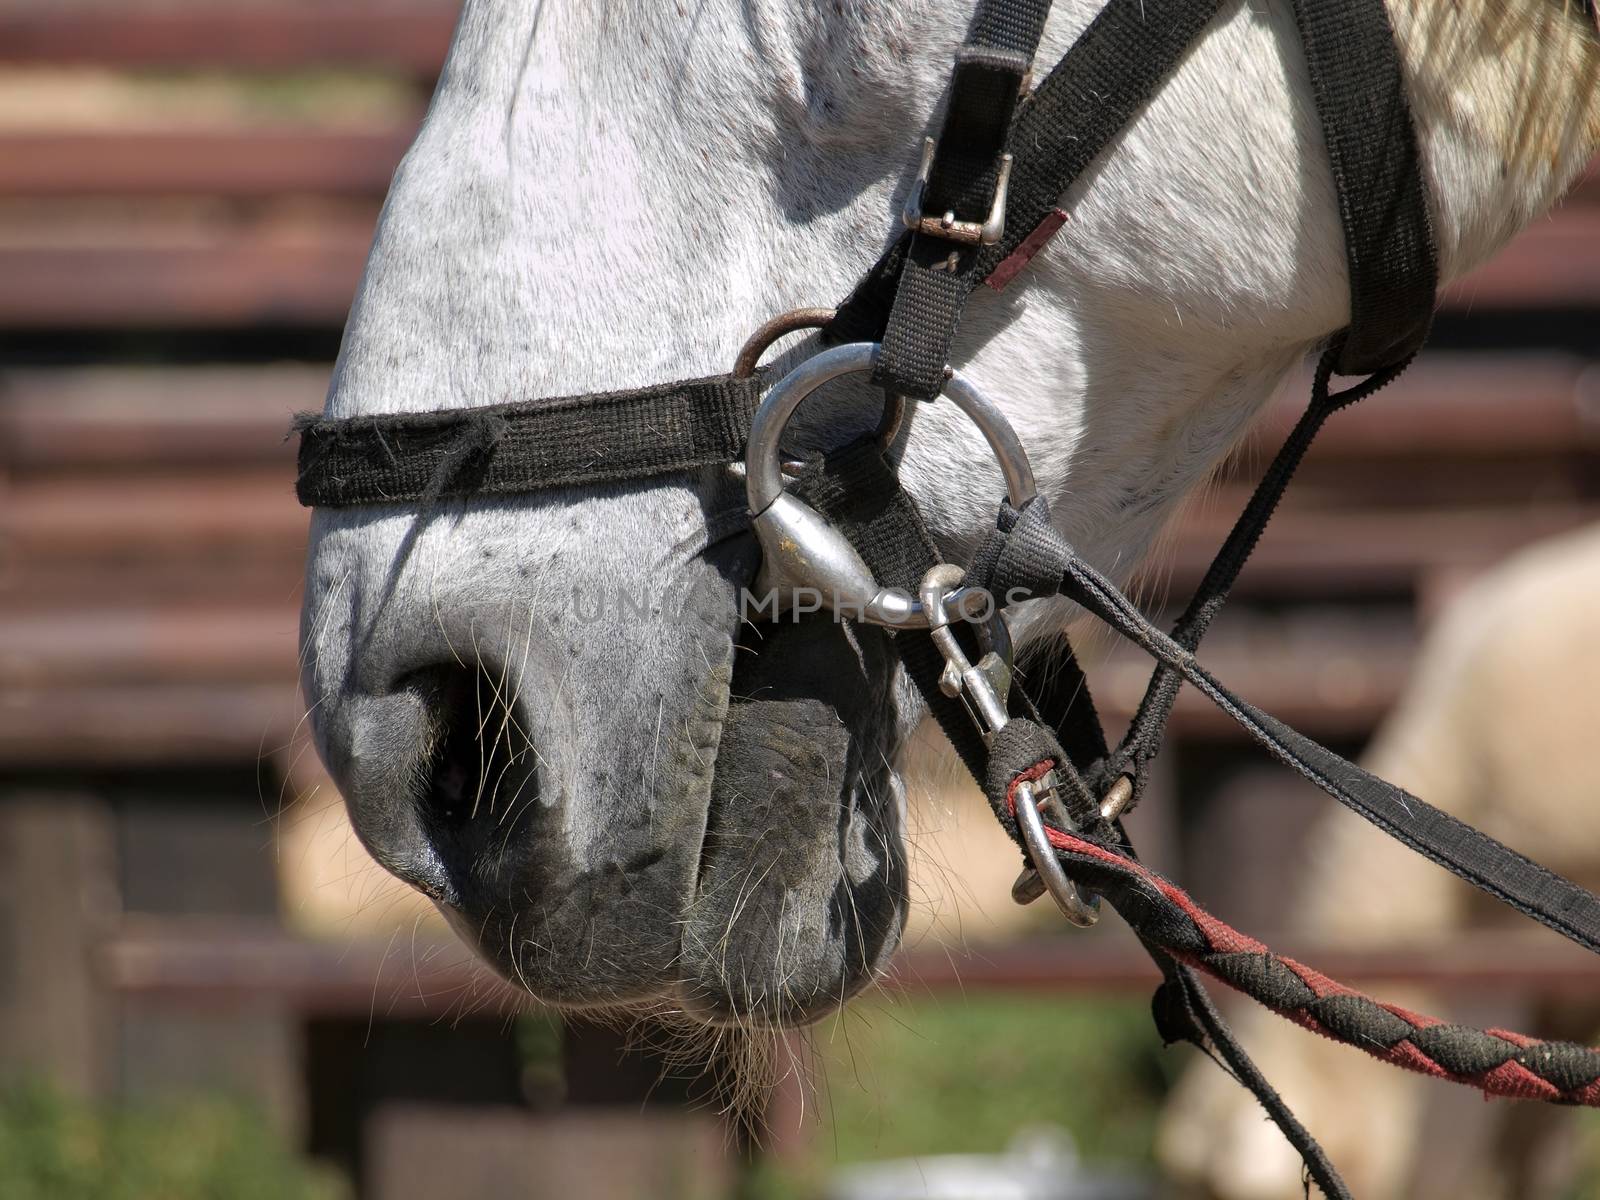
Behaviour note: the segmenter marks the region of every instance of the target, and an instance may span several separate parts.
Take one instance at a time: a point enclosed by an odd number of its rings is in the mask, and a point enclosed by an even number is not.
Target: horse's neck
[[[965,7],[924,0],[662,4],[657,0],[470,0],[428,124],[398,178],[350,329],[330,405],[336,413],[428,408],[609,388],[724,370],[746,333],[773,312],[840,298],[892,231],[894,200],[943,89],[950,52],[968,18]],[[1287,3],[1233,6],[1069,200],[1072,219],[1008,296],[976,299],[963,332],[963,366],[1018,422],[1065,529],[1106,567],[1131,563],[1177,496],[1201,479],[1304,349],[1345,320],[1344,260],[1329,178]],[[1595,140],[1594,49],[1550,0],[1406,0],[1395,12],[1414,92],[1447,273],[1478,260],[1547,203]],[[985,455],[973,431],[936,405],[916,419],[902,470],[940,535],[958,544],[986,522],[992,489],[963,482]],[[1040,62],[1054,61],[1098,8],[1098,0],[1061,0],[1048,28]]]

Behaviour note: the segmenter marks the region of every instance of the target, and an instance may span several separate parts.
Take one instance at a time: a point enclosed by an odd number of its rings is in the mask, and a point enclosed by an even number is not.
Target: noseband
[[[1396,1064],[1507,1095],[1600,1106],[1600,1055],[1588,1048],[1441,1023],[1362,996],[1230,929],[1137,859],[1120,819],[1141,797],[1180,686],[1193,685],[1285,764],[1404,844],[1579,944],[1600,953],[1600,898],[1351,763],[1235,696],[1199,664],[1194,653],[1323,421],[1393,380],[1429,334],[1438,276],[1427,194],[1397,50],[1383,0],[1292,0],[1337,196],[1351,291],[1350,323],[1325,347],[1306,412],[1285,442],[1173,630],[1162,632],[1055,532],[1018,438],[998,410],[947,364],[965,304],[980,284],[1003,291],[1066,221],[1059,200],[1146,102],[1216,15],[1222,0],[1111,0],[1038,86],[1030,85],[1049,0],[979,0],[964,43],[957,51],[941,131],[927,141],[902,217],[904,229],[837,310],[806,310],[772,320],[752,337],[732,374],[631,390],[451,411],[344,419],[300,418],[298,498],[309,506],[431,502],[643,479],[742,462],[763,564],[757,586],[783,604],[808,591],[842,617],[891,627],[902,663],[1026,858],[1013,894],[1025,904],[1048,891],[1072,922],[1092,925],[1103,899],[1132,925],[1164,976],[1154,1007],[1163,1035],[1210,1050],[1262,1101],[1329,1197],[1350,1195],[1325,1156],[1231,1037],[1196,975],[1209,973],[1295,1021]],[[943,563],[885,455],[905,405],[945,398],[972,418],[999,462],[1008,492],[995,527],[965,570]],[[1157,666],[1128,734],[1109,747],[1071,650],[1047,689],[1033,695],[1013,681],[1002,607],[1022,597],[1065,595],[1150,654]],[[797,467],[782,460],[782,431],[805,397],[832,378],[864,372],[888,398],[878,435]],[[831,345],[774,383],[754,363],[781,333],[816,325]],[[1334,374],[1361,378],[1334,391]]]

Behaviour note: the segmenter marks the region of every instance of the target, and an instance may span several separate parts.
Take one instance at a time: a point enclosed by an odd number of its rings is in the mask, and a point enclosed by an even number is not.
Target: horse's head
[[[738,479],[715,469],[645,482],[492,500],[319,511],[313,522],[305,611],[306,690],[321,747],[363,841],[384,866],[429,894],[494,965],[543,999],[582,1007],[677,1007],[704,1021],[804,1021],[861,987],[896,945],[907,896],[897,758],[919,714],[880,636],[821,620],[768,637],[740,619],[739,592],[757,566]],[[431,113],[392,187],[327,403],[332,417],[451,408],[627,387],[723,371],[753,327],[777,311],[838,300],[885,242],[966,14],[933,0],[665,5],[468,1]],[[961,368],[1005,409],[1027,445],[1065,533],[1093,562],[1125,574],[1178,497],[1204,477],[1283,375],[1347,316],[1344,258],[1326,161],[1287,4],[1231,5],[1174,76],[1063,203],[1072,219],[1011,292],[974,299],[957,351]],[[1447,277],[1475,264],[1551,201],[1597,142],[1595,46],[1557,0],[1411,0],[1396,7]],[[976,432],[943,404],[916,412],[897,447],[901,474],[946,556],[960,562],[988,522],[1002,488]],[[827,447],[872,427],[879,409],[866,388],[841,385],[801,424],[799,443]],[[1094,13],[1091,0],[1058,3],[1039,61],[1052,62]],[[1037,637],[1053,620],[1035,612],[1023,627]]]

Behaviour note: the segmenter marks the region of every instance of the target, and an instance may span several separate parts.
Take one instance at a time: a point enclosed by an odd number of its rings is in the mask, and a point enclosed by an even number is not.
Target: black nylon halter
[[[531,491],[649,477],[738,461],[765,381],[760,372],[747,378],[719,376],[631,390],[484,407],[332,420],[306,414],[294,422],[300,437],[297,497],[304,506],[342,506],[526,493]]]
[[[1591,949],[1600,948],[1600,899],[1386,784],[1233,697],[1196,664],[1192,653],[1255,545],[1302,456],[1328,415],[1384,386],[1404,369],[1428,335],[1435,301],[1437,269],[1424,177],[1398,53],[1383,0],[1291,0],[1338,201],[1351,293],[1350,325],[1328,342],[1306,415],[1283,446],[1170,637],[1160,633],[1049,530],[1043,502],[1005,517],[971,569],[975,582],[1023,581],[1042,592],[1063,591],[1152,653],[1159,665],[1123,744],[1109,750],[1071,649],[1053,687],[1035,701],[1014,691],[1016,720],[990,754],[961,708],[937,687],[940,660],[927,638],[902,633],[895,638],[909,675],[992,802],[1028,764],[1053,757],[1065,768],[1072,816],[1126,862],[1137,863],[1124,832],[1100,820],[1095,801],[1119,775],[1130,779],[1136,803],[1182,682],[1199,687],[1281,759],[1406,844]],[[1062,197],[1136,115],[1215,18],[1222,0],[1110,0],[1048,77],[1024,96],[1049,0],[979,0],[956,66],[922,197],[925,220],[893,242],[847,298],[825,335],[830,341],[880,341],[875,382],[909,398],[937,395],[964,307],[979,283],[1006,284],[1060,225]],[[629,391],[461,410],[347,419],[301,418],[297,494],[307,506],[418,502],[640,479],[738,460],[763,380],[720,376]],[[881,455],[860,444],[813,465],[797,487],[853,542],[881,582],[911,588],[937,556],[912,502]],[[1328,1196],[1349,1196],[1324,1154],[1234,1042],[1188,964],[1148,926],[1135,924],[1165,979],[1156,1010],[1164,1034],[1193,1041],[1219,1056],[1262,1102]],[[954,241],[939,232],[939,219],[977,226],[987,215],[1011,154],[1004,234],[991,246]],[[1330,386],[1335,373],[1367,376],[1343,392]]]
[[[969,247],[923,235],[904,233],[871,266],[824,334],[831,341],[882,341],[885,347],[875,379],[909,397],[935,396],[970,292],[1022,248],[1085,169],[1130,122],[1212,20],[1222,0],[1111,0],[1039,86],[1017,103],[1049,8],[1048,0],[979,3],[957,63],[924,199],[925,208],[980,222],[987,213],[1000,154],[1013,154],[1004,237],[994,246]],[[561,487],[634,480],[737,459],[759,387],[727,375],[621,392],[507,403],[489,408],[337,419],[302,416],[297,493],[303,504],[322,506],[429,501],[444,495],[519,494]],[[1421,344],[1431,323],[1437,277],[1423,181],[1397,52],[1381,0],[1294,0],[1332,168],[1351,281],[1351,322],[1339,363],[1340,372],[1372,372],[1405,361]]]

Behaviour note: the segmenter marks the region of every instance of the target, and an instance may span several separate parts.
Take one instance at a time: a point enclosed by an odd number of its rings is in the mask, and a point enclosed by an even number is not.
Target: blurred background
[[[456,14],[451,0],[0,0],[0,1200],[490,1197],[1167,1196],[1197,1169],[1161,1109],[1190,1052],[1163,1052],[1147,1017],[1154,976],[1135,945],[1110,927],[1084,934],[1006,897],[1018,862],[974,794],[946,785],[937,766],[916,789],[917,908],[900,969],[881,991],[789,1048],[759,1156],[721,1125],[705,1087],[627,1033],[567,1022],[509,1000],[421,904],[368,863],[304,740],[296,683],[297,619],[306,516],[293,499],[289,414],[318,408],[389,175],[419,122]],[[1203,655],[1236,690],[1314,736],[1357,754],[1402,701],[1424,638],[1478,581],[1570,562],[1600,507],[1600,179],[1450,294],[1432,348],[1403,381],[1329,426]],[[1582,1038],[1600,1029],[1600,970],[1546,938],[1512,939],[1456,913],[1410,940],[1342,938],[1297,917],[1324,810],[1186,692],[1153,794],[1132,820],[1144,853],[1222,917],[1354,983],[1432,989],[1436,1004],[1520,1029],[1559,1007]],[[1156,606],[1188,594],[1304,393],[1293,387],[1209,495],[1185,514],[1143,595]],[[1530,1192],[1456,1185],[1453,1195],[1600,1196],[1587,1127],[1551,1111],[1568,1146],[1561,1178]],[[1455,1144],[1476,1100],[1427,1083],[1410,1153]],[[1103,714],[1124,721],[1142,690],[1145,664],[1103,647],[1092,673]],[[1550,702],[1553,669],[1517,660],[1491,680],[1514,707]],[[1592,666],[1556,654],[1553,677],[1593,714]],[[1533,734],[1523,746],[1527,782],[1557,751]],[[1578,768],[1575,787],[1600,805],[1600,772]],[[1600,624],[1592,599],[1558,619]],[[1537,603],[1517,619],[1545,628]]]

